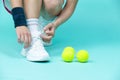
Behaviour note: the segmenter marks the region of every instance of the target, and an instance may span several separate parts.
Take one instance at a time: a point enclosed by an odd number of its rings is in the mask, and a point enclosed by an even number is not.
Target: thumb
[[[44,27],[44,31],[49,30],[52,26],[52,24],[48,24],[48,25]]]

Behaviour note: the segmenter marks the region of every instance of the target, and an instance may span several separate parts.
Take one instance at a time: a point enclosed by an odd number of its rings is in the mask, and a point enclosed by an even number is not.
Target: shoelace
[[[38,38],[34,37],[33,40],[34,40],[32,44],[34,46],[30,47],[36,49],[42,48],[40,49],[44,49],[43,45],[41,41],[41,38]],[[38,41],[39,44],[37,44]]]
[[[40,51],[36,53],[41,55],[41,56],[47,53],[46,52],[43,45],[42,45],[42,43],[40,43],[39,39],[36,40],[36,42],[33,44],[33,46],[31,47],[33,49],[33,51]],[[38,41],[38,42],[37,41]],[[37,44],[38,43],[38,44]]]

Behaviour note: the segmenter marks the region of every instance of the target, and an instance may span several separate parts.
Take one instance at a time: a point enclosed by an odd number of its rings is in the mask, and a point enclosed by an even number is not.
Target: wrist
[[[23,26],[27,26],[26,17],[25,16],[24,9],[21,7],[17,7],[12,9],[12,14],[15,25],[15,29],[17,27]]]
[[[53,23],[56,29],[61,23],[58,21],[54,21]]]

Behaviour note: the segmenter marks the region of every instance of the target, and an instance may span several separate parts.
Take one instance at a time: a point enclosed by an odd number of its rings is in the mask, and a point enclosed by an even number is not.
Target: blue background
[[[53,40],[53,45],[49,47],[46,47],[47,51],[50,53],[51,57],[51,61],[47,63],[36,63],[27,61],[26,58],[22,57],[20,53],[22,47],[23,46],[17,43],[17,39],[11,15],[8,14],[3,7],[3,6],[0,0],[0,80],[120,80],[120,0],[79,0],[76,10],[74,14],[67,22],[63,24],[57,29],[56,34]],[[88,62],[86,63],[81,63],[77,62],[76,57],[72,63],[66,63],[62,61],[61,56],[62,50],[67,46],[71,46],[75,48],[76,52],[77,52],[82,49],[88,50],[89,52],[90,57]]]

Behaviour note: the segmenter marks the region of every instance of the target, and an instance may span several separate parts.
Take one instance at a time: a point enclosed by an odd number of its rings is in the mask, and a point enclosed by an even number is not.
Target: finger
[[[46,31],[46,34],[49,36],[54,36],[54,32],[52,31]]]
[[[49,36],[54,36],[54,28],[50,29],[52,30],[47,30],[45,33]]]
[[[24,39],[25,37],[24,42],[24,48],[26,48],[30,45],[29,44],[28,34],[27,33],[23,36],[25,36]]]
[[[24,34],[22,32],[21,36],[21,40],[20,38],[22,44],[24,41]]]
[[[21,43],[21,39],[20,41],[21,37],[21,35],[22,34],[18,33],[17,34],[18,43]]]
[[[21,39],[20,38],[22,37],[18,38],[18,43],[21,43]]]
[[[31,42],[31,36],[29,32],[27,34],[28,44],[28,48],[30,46]]]
[[[26,45],[26,48],[30,46],[31,44],[31,35],[29,31],[26,35],[27,37],[27,41],[28,41]]]
[[[52,26],[51,22],[50,24],[48,24],[45,28],[44,26],[44,31],[49,30]]]
[[[46,36],[48,35],[44,36],[46,35],[41,35],[41,39],[42,37],[43,41],[48,42],[52,39],[52,36]]]
[[[49,34],[50,32],[51,31],[47,30],[46,29],[45,34]]]

